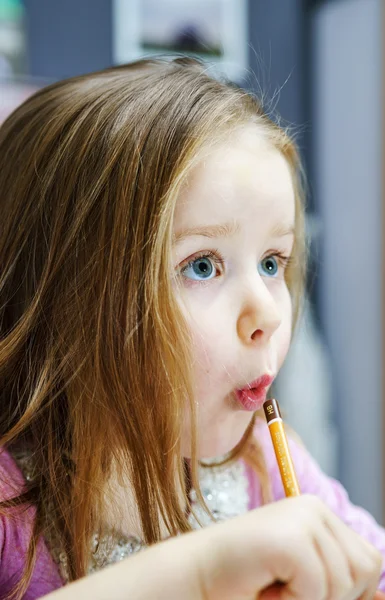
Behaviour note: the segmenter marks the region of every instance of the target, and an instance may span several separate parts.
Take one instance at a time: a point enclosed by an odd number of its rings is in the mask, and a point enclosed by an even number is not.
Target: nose
[[[281,323],[281,316],[276,302],[269,290],[261,278],[257,278],[254,282],[246,287],[243,295],[241,307],[237,321],[237,333],[242,342],[246,344],[254,343],[259,340],[264,341],[268,341],[273,334],[278,328]]]

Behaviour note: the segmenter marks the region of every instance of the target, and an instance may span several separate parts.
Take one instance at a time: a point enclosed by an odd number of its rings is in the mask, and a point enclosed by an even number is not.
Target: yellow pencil
[[[300,495],[300,490],[288,444],[280,411],[278,403],[275,399],[271,399],[264,402],[263,406],[273,445],[286,497],[295,496]]]

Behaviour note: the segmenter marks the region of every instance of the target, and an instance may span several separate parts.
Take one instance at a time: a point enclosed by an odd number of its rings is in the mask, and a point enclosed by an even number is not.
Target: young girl
[[[212,79],[195,60],[179,58],[175,60],[147,60],[68,80],[42,89],[16,110],[0,128],[0,416],[1,532],[0,590],[4,595],[13,589],[21,597],[33,599],[161,540],[219,520],[224,520],[284,496],[267,429],[258,412],[287,352],[299,304],[304,268],[303,213],[298,155],[290,138],[265,115],[257,100],[235,86]],[[292,441],[293,456],[303,493],[317,494],[344,521],[385,554],[385,533],[364,510],[352,506],[340,485],[324,476],[301,446]]]

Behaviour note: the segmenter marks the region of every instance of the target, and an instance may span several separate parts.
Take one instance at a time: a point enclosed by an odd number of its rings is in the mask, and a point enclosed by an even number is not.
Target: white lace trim
[[[193,488],[190,493],[191,511],[188,520],[193,529],[199,529],[217,522],[226,520],[247,512],[249,504],[248,480],[244,463],[240,460],[220,466],[213,465],[205,466],[199,466],[198,474],[202,495],[212,515],[213,520],[198,501],[196,492]],[[145,544],[137,536],[116,536],[108,535],[100,539],[96,534],[92,541],[92,552],[88,572],[91,573],[99,570],[106,566],[120,561],[136,553],[145,548]],[[68,582],[67,558],[66,554],[53,547],[47,539],[54,560],[58,563],[61,575],[64,581]],[[31,457],[13,455],[27,481],[31,480],[33,469]]]

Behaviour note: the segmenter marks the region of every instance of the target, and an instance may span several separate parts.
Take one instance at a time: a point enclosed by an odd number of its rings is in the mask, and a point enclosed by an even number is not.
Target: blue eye
[[[278,271],[278,266],[279,268],[278,262],[275,257],[271,256],[269,256],[265,258],[259,263],[258,268],[259,273],[263,276],[275,277],[277,275]]]
[[[192,261],[185,267],[182,270],[183,275],[188,278],[194,280],[208,280],[212,278],[212,276],[216,274],[216,270],[212,260],[207,257],[200,257]]]

